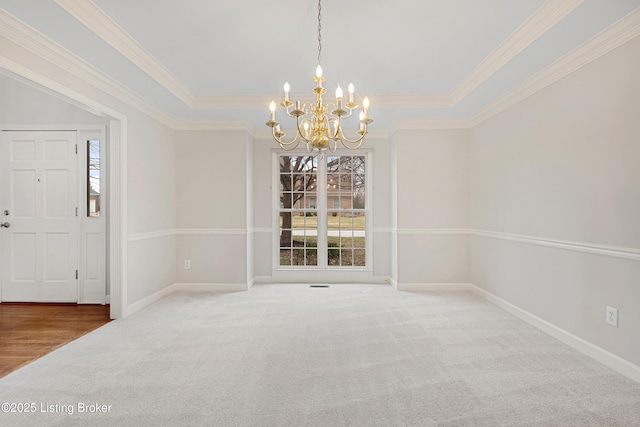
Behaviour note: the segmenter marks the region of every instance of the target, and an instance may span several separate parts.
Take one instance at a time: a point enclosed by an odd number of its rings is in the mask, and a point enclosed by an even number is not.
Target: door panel
[[[76,277],[78,261],[78,232],[79,222],[77,216],[78,189],[76,147],[76,132],[24,132],[3,132],[0,139],[1,169],[0,191],[2,198],[2,210],[9,213],[1,216],[3,222],[10,222],[10,227],[0,229],[1,301],[60,302],[78,302],[78,283]]]

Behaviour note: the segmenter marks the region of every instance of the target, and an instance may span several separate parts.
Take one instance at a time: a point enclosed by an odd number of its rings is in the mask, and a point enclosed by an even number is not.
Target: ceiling
[[[339,82],[344,89],[353,81],[358,99],[367,94],[371,100],[370,114],[376,121],[373,126],[390,127],[402,119],[462,119],[472,117],[624,17],[640,7],[640,0],[324,0],[322,6],[322,63],[330,96]],[[176,119],[212,119],[249,121],[258,128],[268,119],[267,105],[271,99],[281,99],[283,82],[290,82],[292,99],[310,99],[317,58],[317,29],[318,5],[316,0],[91,0],[0,0],[1,8],[94,67],[96,73],[106,75]]]

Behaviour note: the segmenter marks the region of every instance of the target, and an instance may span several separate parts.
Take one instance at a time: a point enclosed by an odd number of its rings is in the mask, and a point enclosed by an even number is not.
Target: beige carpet
[[[218,294],[175,294],[124,320],[114,321],[0,380],[0,403],[26,404],[37,413],[0,413],[0,426],[68,425],[347,426],[441,425],[452,426],[640,426],[640,386],[474,295],[465,293],[404,293],[383,285],[342,285],[313,289],[305,285],[263,285],[244,293]]]

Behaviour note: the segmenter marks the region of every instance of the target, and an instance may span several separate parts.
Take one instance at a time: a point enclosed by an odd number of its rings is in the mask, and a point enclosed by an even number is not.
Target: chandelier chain
[[[321,41],[322,43],[321,28],[322,30],[321,21],[321,0],[319,0],[318,3],[318,63],[320,66],[322,57],[321,53],[322,47]]]

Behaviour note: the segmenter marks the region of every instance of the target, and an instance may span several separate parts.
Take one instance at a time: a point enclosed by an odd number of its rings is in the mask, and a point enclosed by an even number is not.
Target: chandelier
[[[282,139],[285,135],[276,119],[276,102],[272,100],[269,107],[270,113],[270,120],[265,124],[272,128],[272,136],[282,149],[289,151],[298,147],[301,141],[304,141],[308,152],[316,151],[321,157],[326,148],[335,153],[339,141],[343,147],[354,150],[361,146],[367,131],[368,125],[374,121],[368,115],[369,103],[368,97],[363,97],[363,107],[359,114],[359,128],[356,132],[358,136],[351,139],[345,137],[342,127],[342,120],[349,118],[358,106],[354,101],[355,97],[353,82],[348,85],[348,102],[343,104],[343,92],[339,84],[335,94],[335,102],[330,102],[324,105],[322,97],[327,91],[321,84],[325,79],[320,63],[322,58],[321,13],[321,0],[318,0],[318,64],[313,80],[317,83],[312,92],[316,95],[316,103],[306,102],[302,105],[300,101],[291,101],[289,96],[290,88],[288,82],[284,84],[284,99],[280,104],[285,110],[286,114],[296,120],[296,134],[289,142]]]

